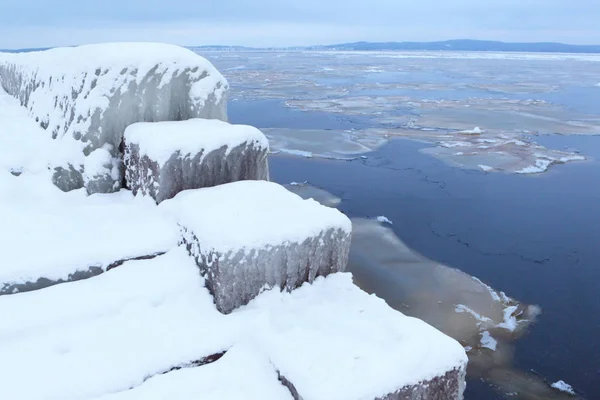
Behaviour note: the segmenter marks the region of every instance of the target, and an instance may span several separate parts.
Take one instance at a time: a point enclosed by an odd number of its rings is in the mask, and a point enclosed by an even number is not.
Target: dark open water
[[[517,342],[516,369],[536,371],[550,381],[565,380],[590,399],[600,399],[600,162],[595,160],[552,167],[549,172],[534,176],[488,174],[451,167],[418,151],[424,144],[399,139],[368,155],[367,160],[337,161],[275,156],[270,158],[272,180],[283,183],[308,181],[343,198],[341,210],[351,216],[386,216],[393,221],[396,234],[411,247],[428,257],[458,268],[526,303],[541,305],[543,313],[528,335]],[[229,107],[231,122],[252,124],[262,127],[345,129],[369,123],[358,118],[350,120],[325,113],[300,112],[286,109],[274,101],[234,102]],[[600,136],[549,136],[539,138],[538,142],[553,148],[574,147],[600,161]],[[466,398],[473,400],[500,398],[485,383],[469,381]]]

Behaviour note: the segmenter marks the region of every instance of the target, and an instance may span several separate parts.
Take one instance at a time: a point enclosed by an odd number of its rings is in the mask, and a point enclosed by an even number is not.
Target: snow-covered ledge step
[[[0,356],[0,398],[27,400],[62,399],[91,399],[109,393],[127,390],[141,384],[148,378],[168,371],[177,366],[187,366],[230,348],[242,331],[234,321],[227,320],[216,309],[193,260],[184,248],[177,248],[162,256],[149,260],[131,261],[106,273],[89,279],[58,285],[41,290],[0,297]]]
[[[222,358],[215,362],[201,367],[185,368],[165,374],[152,377],[141,385],[130,390],[102,396],[96,400],[187,400],[191,399],[214,400],[234,399],[257,400],[294,400],[288,389],[279,382],[277,373],[267,357],[256,351],[248,344],[234,345]]]
[[[256,128],[245,125],[232,125],[219,120],[193,119],[175,122],[137,123],[125,129],[125,174],[127,185],[135,194],[140,193],[151,196],[159,203],[174,196],[183,190],[207,187],[243,180],[267,180],[269,175],[267,158],[269,147],[266,137]]]
[[[306,284],[290,293],[273,290],[264,293],[231,315],[243,314],[245,318],[255,324],[257,347],[265,352],[297,400],[360,400],[367,399],[390,400],[462,400],[465,383],[467,357],[462,345],[419,319],[408,317],[388,306],[382,299],[364,292],[354,285],[350,273],[340,273],[317,279],[312,285]]]
[[[311,199],[304,200],[277,184],[264,181],[241,181],[209,188],[185,191],[162,203],[159,207],[173,214],[182,228],[184,242],[196,261],[219,310],[225,314],[248,302],[266,288],[278,287],[290,291],[306,282],[311,282],[317,277],[344,270],[347,263],[350,244],[351,224],[349,219],[338,210],[326,207]]]
[[[129,259],[152,257],[175,247],[180,239],[179,227],[172,219],[159,213],[155,204],[151,199],[135,198],[127,191],[111,194],[87,196],[83,191],[63,193],[44,176],[33,176],[26,173],[16,178],[5,171],[0,171],[0,251],[2,258],[0,265],[0,296],[26,291],[35,290],[63,282],[88,278],[101,273]]]
[[[0,86],[27,108],[30,116],[53,138],[62,142],[61,147],[73,150],[63,165],[53,165],[56,169],[53,180],[64,191],[85,187],[90,192],[111,192],[119,189],[121,184],[120,147],[125,128],[134,122],[184,120],[192,118],[206,118],[227,119],[226,102],[228,83],[209,61],[190,50],[177,46],[155,43],[107,43],[55,49],[44,51],[19,54],[0,53]],[[97,163],[85,164],[85,159],[97,149],[109,151],[113,162],[101,163],[96,171]]]
[[[277,371],[296,399],[313,400],[413,399],[430,400],[461,400],[467,358],[461,345],[427,324],[393,310],[384,301],[362,291],[354,285],[350,274],[340,273],[321,278],[290,293],[273,290],[261,294],[246,306],[225,316],[217,311],[193,260],[184,248],[178,248],[152,260],[133,261],[99,276],[32,292],[0,297],[0,355],[0,385],[3,397],[24,400],[65,399],[93,399],[121,391],[125,399],[146,398],[149,392],[173,389],[173,385],[190,391],[173,391],[172,400],[184,400],[228,393],[231,385],[242,384],[241,371],[265,385],[265,393],[278,392],[273,371]],[[228,350],[221,360],[194,370],[172,371],[174,367],[192,366]],[[224,369],[231,370],[210,387],[196,384]],[[240,345],[252,347],[255,355],[241,356],[236,348]],[[267,358],[273,368],[267,368]]]

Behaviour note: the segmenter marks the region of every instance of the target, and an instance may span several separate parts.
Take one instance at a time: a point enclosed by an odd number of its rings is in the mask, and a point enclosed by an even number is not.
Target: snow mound
[[[183,120],[194,118],[212,118],[226,120],[226,95],[229,84],[208,61],[190,50],[171,45],[152,43],[109,43],[16,54],[0,53],[0,86],[27,108],[30,116],[55,139],[66,142],[63,146],[77,149],[70,154],[67,161],[72,167],[61,165],[54,180],[62,183],[64,191],[81,187],[81,178],[62,179],[72,169],[74,175],[81,174],[86,156],[95,150],[109,144],[112,158],[119,159],[119,148],[125,127],[135,122],[148,121]],[[110,192],[119,188],[120,178],[110,182],[94,186],[88,191]]]

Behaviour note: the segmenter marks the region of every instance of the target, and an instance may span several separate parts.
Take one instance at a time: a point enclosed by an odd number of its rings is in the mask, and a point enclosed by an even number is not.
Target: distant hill
[[[496,41],[468,40],[447,40],[449,41],[427,42],[360,42],[339,44],[320,46],[312,46],[313,49],[342,50],[370,51],[379,50],[419,50],[442,51],[446,50],[451,51],[488,51],[511,52],[551,52],[574,53],[600,53],[600,45],[572,45],[568,44],[547,42],[533,43],[511,43]]]

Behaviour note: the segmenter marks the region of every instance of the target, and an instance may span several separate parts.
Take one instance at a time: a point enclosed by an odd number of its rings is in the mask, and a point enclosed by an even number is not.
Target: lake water
[[[589,399],[600,399],[600,161],[600,136],[565,136],[552,135],[534,137],[538,143],[554,149],[574,148],[591,159],[584,162],[555,166],[545,173],[536,175],[485,173],[453,167],[420,152],[426,144],[404,139],[396,139],[361,159],[350,161],[328,160],[283,156],[271,156],[271,175],[273,180],[283,183],[307,181],[342,198],[341,209],[350,216],[363,217],[385,216],[393,221],[393,230],[405,243],[426,256],[475,276],[492,286],[525,303],[541,305],[543,313],[529,333],[516,342],[515,368],[524,371],[535,371],[550,382],[564,380]],[[261,128],[331,129],[361,129],[377,125],[367,116],[291,110],[284,106],[285,88],[278,88],[280,96],[238,100],[229,104],[231,122],[253,124]],[[564,89],[540,94],[540,98],[563,106],[582,114],[600,116],[600,88],[579,88],[566,78]],[[506,398],[491,389],[488,383],[470,379],[466,398],[472,400]],[[347,85],[354,83],[351,78],[318,78],[320,84]],[[451,71],[435,83],[451,85],[456,82]],[[448,87],[437,93],[427,91],[427,96],[449,96]],[[524,93],[513,98],[536,97],[536,93]],[[383,83],[390,83],[389,75],[383,75]],[[530,62],[526,67],[535,72]],[[505,80],[511,73],[504,71]],[[575,71],[583,67],[576,64]]]

